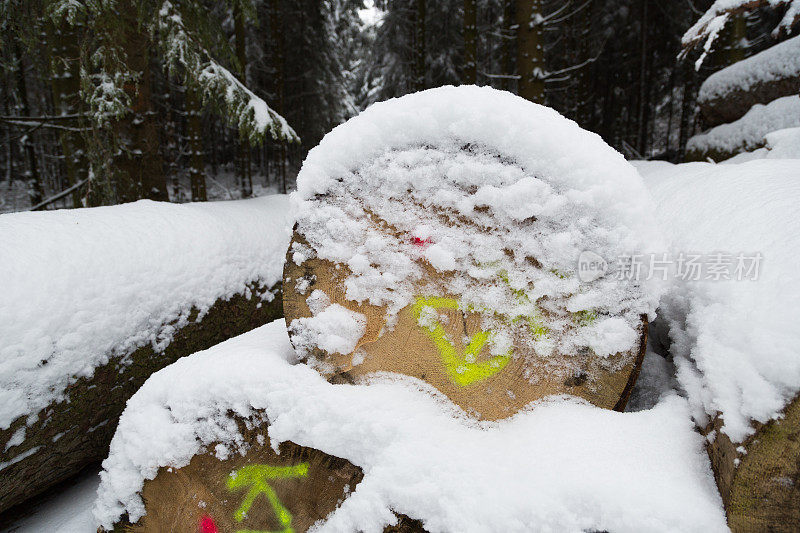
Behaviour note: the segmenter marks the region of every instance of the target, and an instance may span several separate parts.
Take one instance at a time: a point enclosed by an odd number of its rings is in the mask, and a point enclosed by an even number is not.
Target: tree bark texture
[[[156,121],[151,107],[151,75],[149,49],[151,45],[149,37],[139,26],[136,14],[136,5],[130,0],[119,3],[119,10],[122,20],[120,24],[125,28],[123,46],[127,60],[127,69],[140,75],[138,83],[128,84],[125,89],[131,101],[131,110],[115,124],[115,132],[120,148],[114,159],[113,179],[118,203],[130,202],[145,198],[158,201],[169,201],[167,183],[160,155]]]
[[[172,341],[163,352],[155,352],[151,345],[145,345],[128,354],[112,356],[106,365],[96,368],[91,378],[80,378],[66,390],[67,400],[53,404],[39,413],[36,421],[27,425],[25,415],[14,421],[8,429],[0,432],[0,463],[7,464],[2,470],[3,485],[0,489],[0,513],[32,497],[57,483],[75,474],[87,465],[105,458],[119,418],[128,400],[152,373],[187,355],[206,349],[227,339],[239,335],[282,316],[281,296],[278,291],[269,303],[264,303],[258,295],[263,294],[267,288],[252,286],[249,296],[238,294],[227,300],[218,300],[200,320],[193,311],[189,324],[177,331]],[[20,428],[26,428],[23,443],[7,447],[7,443]]]
[[[756,432],[741,443],[732,443],[728,436],[721,432],[722,420],[718,415],[705,430],[708,442],[707,448],[715,477],[726,511],[729,526],[734,533],[763,531],[778,532],[795,532],[800,530],[800,397],[796,397],[785,409],[782,418],[763,424],[756,424]]]

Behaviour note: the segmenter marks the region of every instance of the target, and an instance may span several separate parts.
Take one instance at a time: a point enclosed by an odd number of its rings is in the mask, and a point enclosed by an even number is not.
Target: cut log
[[[119,418],[127,401],[152,373],[187,355],[210,347],[282,316],[281,298],[278,293],[269,304],[261,300],[266,288],[252,287],[248,295],[238,294],[227,300],[218,300],[199,321],[194,311],[187,325],[176,332],[172,341],[163,352],[155,352],[151,345],[143,346],[128,354],[115,356],[106,364],[94,370],[93,376],[80,378],[66,390],[67,400],[51,405],[28,425],[26,417],[20,417],[6,430],[0,432],[0,472],[4,484],[0,492],[0,512],[36,495],[55,484],[75,474],[88,464],[105,458]]]
[[[236,454],[222,461],[210,453],[195,456],[187,466],[178,469],[161,468],[154,479],[146,481],[142,492],[146,513],[136,524],[122,523],[114,531],[152,533],[166,532],[179,533],[201,533],[242,531],[303,532],[335,510],[363,478],[362,470],[346,460],[288,442],[280,444],[280,454],[274,453],[267,439],[257,443],[257,430],[251,430],[246,437],[252,446],[245,455]],[[420,522],[401,515],[398,524],[386,528],[387,532],[424,532]]]
[[[796,397],[784,410],[783,417],[765,424],[758,424],[755,433],[739,444],[734,444],[721,430],[723,422],[718,415],[705,430],[709,442],[707,448],[715,477],[726,511],[729,526],[734,533],[763,531],[778,532],[795,532],[800,530],[800,397]]]
[[[703,118],[708,128],[737,120],[756,104],[766,104],[779,98],[800,93],[800,37],[795,37],[767,49],[751,57],[736,63],[713,74],[702,84],[698,96],[698,101]]]
[[[299,333],[291,321],[312,316],[307,300],[310,293],[319,289],[334,303],[366,316],[365,332],[355,349],[347,354],[331,353],[318,349],[313,350],[312,360],[332,381],[363,382],[382,372],[391,372],[417,378],[433,386],[468,413],[485,420],[497,420],[511,416],[530,403],[549,395],[568,394],[580,397],[602,408],[624,410],[638,375],[646,348],[647,320],[642,316],[639,343],[632,351],[611,356],[612,364],[588,353],[574,354],[567,365],[572,370],[565,375],[563,367],[551,368],[546,358],[540,358],[524,343],[514,343],[514,353],[506,355],[490,355],[486,345],[487,333],[481,327],[482,318],[479,312],[462,312],[455,295],[417,298],[416,303],[401,310],[392,329],[386,326],[386,308],[353,302],[346,298],[342,281],[348,274],[348,267],[317,259],[307,259],[299,266],[292,260],[294,247],[290,246],[284,268],[284,313],[291,340],[295,343]],[[420,326],[420,315],[425,307],[435,308],[440,323],[432,329]],[[528,321],[519,321],[519,329],[547,328],[546,319],[535,327]],[[307,246],[301,235],[295,234],[292,242]],[[433,268],[427,267],[430,278],[439,276]]]
[[[717,162],[728,159],[739,153],[753,151],[767,145],[766,135],[781,129],[800,127],[800,94],[777,99],[765,105],[758,104],[751,108],[739,119],[731,123],[723,124],[690,138],[687,144],[687,161],[704,161],[709,158]]]

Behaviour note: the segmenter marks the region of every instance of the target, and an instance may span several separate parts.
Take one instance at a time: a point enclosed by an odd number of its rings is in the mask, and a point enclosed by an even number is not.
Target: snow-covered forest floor
[[[210,201],[239,199],[242,195],[242,189],[234,170],[230,168],[220,168],[214,174],[209,166],[206,170],[206,180],[208,199]],[[24,211],[30,208],[30,203],[28,196],[27,184],[20,180],[12,181],[0,179],[0,214],[5,213]],[[281,186],[276,178],[259,175],[253,175],[253,197],[257,197],[280,193]],[[191,197],[189,177],[184,176],[171,181],[169,189],[170,201],[177,203],[188,202]],[[65,200],[53,206],[57,208],[67,207]],[[293,186],[290,182],[287,186]]]

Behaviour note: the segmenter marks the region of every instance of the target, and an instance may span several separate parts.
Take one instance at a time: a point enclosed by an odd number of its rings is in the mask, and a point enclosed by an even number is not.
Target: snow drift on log
[[[476,422],[421,381],[402,376],[366,385],[332,385],[306,364],[290,364],[296,358],[281,320],[183,359],[153,375],[128,403],[105,463],[94,516],[108,528],[126,511],[135,522],[145,510],[137,491],[164,466],[182,467],[209,446],[222,458],[247,447],[230,413],[240,418],[269,419],[268,437],[275,442],[290,440],[348,460],[364,469],[364,478],[335,512],[320,526],[319,531],[379,531],[399,513],[421,519],[429,532],[610,530],[615,532],[728,531],[700,437],[694,430],[685,401],[669,393],[652,409],[635,413],[619,413],[564,399],[541,403],[501,423]]]
[[[348,267],[343,284],[348,300],[385,307],[389,329],[400,310],[414,303],[415,295],[457,294],[461,309],[479,310],[493,356],[505,354],[520,332],[513,329],[519,317],[548,316],[546,336],[531,327],[524,340],[539,357],[549,357],[554,368],[563,359],[557,355],[593,352],[602,359],[636,346],[642,314],[652,315],[660,294],[657,280],[631,280],[620,277],[625,256],[660,249],[660,236],[652,221],[653,206],[636,171],[598,136],[582,129],[552,110],[490,87],[441,87],[377,104],[330,132],[309,154],[298,177],[298,191],[293,196],[298,205],[297,232],[308,244],[294,243],[292,259],[298,264],[313,257]],[[580,253],[589,251],[608,261],[609,270],[595,279],[581,281],[577,274]],[[441,273],[432,281],[425,273],[422,262]]]
[[[0,297],[0,428],[5,428],[20,415],[32,415],[60,397],[67,386],[81,376],[91,376],[95,368],[106,363],[109,354],[126,352],[148,343],[162,347],[169,343],[173,332],[185,323],[193,306],[202,314],[216,301],[247,290],[248,282],[271,287],[281,279],[284,250],[289,241],[288,222],[289,203],[286,197],[275,196],[242,201],[179,205],[143,201],[118,206],[48,212],[5,214],[0,217],[0,278],[3,288]]]
[[[800,391],[800,313],[800,269],[797,264],[800,241],[796,221],[800,192],[800,160],[758,160],[739,164],[721,165],[693,163],[674,166],[667,163],[642,163],[640,167],[658,205],[658,213],[672,240],[673,257],[680,253],[729,254],[729,260],[736,261],[737,254],[762,254],[758,279],[684,281],[675,277],[659,309],[660,317],[668,323],[672,340],[671,352],[678,368],[678,379],[688,395],[696,420],[702,426],[719,411],[724,419],[723,431],[736,443],[751,433],[750,419],[765,422],[780,412],[788,401]]]

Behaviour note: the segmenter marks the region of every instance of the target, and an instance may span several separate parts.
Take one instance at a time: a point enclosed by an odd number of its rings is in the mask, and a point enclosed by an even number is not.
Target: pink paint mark
[[[199,533],[219,533],[218,529],[213,518],[205,514],[201,519],[199,525]]]
[[[423,247],[428,244],[432,243],[432,240],[429,238],[421,239],[418,237],[413,237],[412,239],[412,243],[416,246]]]

